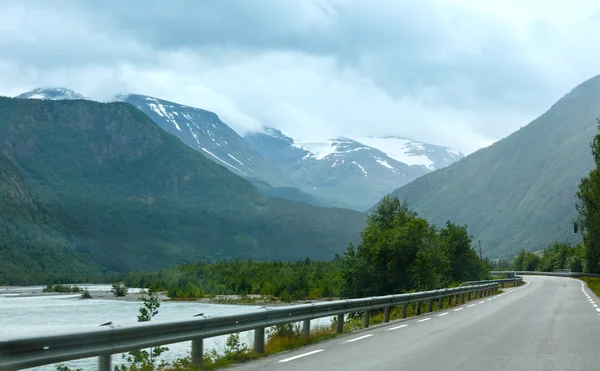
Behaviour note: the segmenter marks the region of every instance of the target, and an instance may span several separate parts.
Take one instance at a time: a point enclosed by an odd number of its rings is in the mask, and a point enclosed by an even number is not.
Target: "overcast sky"
[[[502,138],[536,118],[576,85],[600,73],[600,4],[595,0],[436,0],[279,0],[59,1],[0,1],[0,95],[13,96],[39,86],[63,86],[100,100],[125,92],[146,94],[214,111],[239,133],[264,125],[275,127],[300,140],[322,140],[332,136],[396,135],[453,147],[469,153]]]

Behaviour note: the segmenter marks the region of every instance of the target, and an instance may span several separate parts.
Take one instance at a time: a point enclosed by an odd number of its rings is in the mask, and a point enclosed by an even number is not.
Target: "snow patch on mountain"
[[[84,96],[72,90],[64,88],[37,88],[21,94],[14,98],[27,99],[57,100],[68,100],[89,99]]]
[[[360,137],[354,139],[371,147],[376,148],[383,152],[388,156],[398,161],[406,164],[410,166],[424,166],[431,170],[435,170],[434,162],[427,155],[418,153],[425,150],[424,143],[413,141],[409,139],[397,137],[385,137],[381,138],[375,137]]]
[[[306,150],[310,153],[309,157],[313,157],[317,160],[321,160],[331,154],[336,153],[337,147],[334,141],[329,141],[324,143],[294,143],[294,147]]]

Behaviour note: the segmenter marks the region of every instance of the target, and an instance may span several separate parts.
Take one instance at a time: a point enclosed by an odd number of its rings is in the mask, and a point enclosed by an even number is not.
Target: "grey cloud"
[[[371,1],[272,1],[251,2],[242,0],[234,1],[190,1],[176,0],[167,6],[163,3],[138,1],[119,2],[105,1],[87,3],[94,13],[110,17],[114,23],[114,33],[128,36],[159,49],[172,50],[184,47],[192,48],[223,47],[257,50],[293,50],[315,55],[332,55],[342,65],[360,69],[386,91],[396,97],[417,93],[424,87],[438,87],[443,102],[465,108],[475,105],[487,105],[491,109],[504,104],[539,110],[540,94],[547,94],[545,101],[552,96],[545,76],[540,76],[515,37],[506,31],[500,22],[475,16],[467,11],[432,1],[382,1],[378,7]]]
[[[539,114],[575,84],[595,74],[596,65],[586,50],[592,44],[585,37],[589,30],[581,31],[577,42],[565,41],[565,30],[550,22],[539,21],[531,26],[532,34],[524,37],[504,21],[488,14],[475,13],[448,0],[314,0],[208,1],[200,0],[140,1],[35,1],[7,1],[0,3],[0,93],[43,84],[67,85],[106,96],[113,91],[126,89],[139,93],[156,95],[215,110],[224,117],[230,117],[239,128],[255,127],[258,122],[286,127],[295,132],[314,131],[313,135],[344,134],[345,130],[377,135],[410,135],[417,139],[455,146],[467,152],[508,134]],[[597,30],[597,13],[589,17],[587,27]],[[558,42],[565,51],[553,51],[553,45]],[[349,106],[355,112],[344,112]]]

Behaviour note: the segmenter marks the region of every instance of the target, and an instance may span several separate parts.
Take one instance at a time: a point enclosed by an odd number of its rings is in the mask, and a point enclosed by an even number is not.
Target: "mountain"
[[[285,175],[276,167],[270,164],[232,129],[220,120],[215,113],[201,109],[187,106],[152,97],[132,94],[118,96],[119,100],[132,104],[146,114],[164,130],[176,136],[191,147],[201,152],[213,161],[246,178],[257,178],[266,181],[275,186],[289,186],[291,182],[284,181]]]
[[[365,214],[346,209],[326,208],[261,195],[252,184],[206,158],[157,126],[148,116],[128,103],[102,103],[86,100],[47,100],[0,98],[0,273],[0,278],[16,274],[89,272],[94,271],[126,271],[166,267],[199,259],[222,259],[241,258],[297,260],[306,258],[326,259],[343,250],[350,241],[356,242],[365,223]]]
[[[516,132],[486,148],[480,150],[450,166],[426,175],[400,188],[392,193],[404,199],[422,216],[437,224],[442,224],[448,219],[461,224],[468,224],[470,232],[481,241],[483,252],[490,257],[513,257],[521,249],[536,251],[544,248],[553,241],[573,243],[580,240],[579,235],[574,234],[571,221],[576,215],[575,196],[581,178],[587,175],[594,165],[590,149],[590,143],[596,133],[597,120],[600,116],[600,76],[596,76],[573,89],[541,116]]]
[[[398,187],[434,170],[448,165],[463,157],[463,154],[450,148],[433,145],[398,137],[388,137],[382,138],[370,137],[354,138],[338,137],[322,143],[297,143],[291,138],[272,128],[265,128],[260,131],[247,134],[243,138],[260,152],[264,158],[278,165],[289,177],[303,188],[321,197],[334,200],[345,207],[361,210],[367,209],[379,200],[385,194],[390,192]]]
[[[80,94],[72,90],[64,88],[37,88],[30,91],[20,94],[14,98],[27,99],[34,99],[57,100],[69,100],[88,99]]]
[[[337,206],[335,203],[304,192],[298,189],[296,184],[276,166],[264,160],[260,154],[232,129],[220,120],[215,113],[197,108],[187,106],[153,97],[133,94],[124,94],[116,96],[114,100],[126,102],[135,106],[147,115],[165,131],[177,137],[185,143],[216,163],[249,180],[265,195],[284,198],[321,206]],[[45,99],[52,100],[89,99],[80,94],[66,88],[37,88],[16,97],[23,99]]]

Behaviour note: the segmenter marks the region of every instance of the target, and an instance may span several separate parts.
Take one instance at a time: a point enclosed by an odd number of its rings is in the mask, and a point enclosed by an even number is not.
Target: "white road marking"
[[[472,307],[476,305],[477,304],[472,304],[470,305],[466,306],[468,307]]]
[[[432,319],[430,318],[427,318],[419,320],[416,322],[422,322]]]
[[[303,357],[314,354],[324,351],[324,349],[318,349],[320,350],[316,350],[299,355],[284,359],[279,361],[280,362],[287,362]]]
[[[485,303],[485,299],[484,301],[480,301],[479,304]]]
[[[387,331],[389,331],[398,329],[409,326],[405,324],[398,326],[387,329]]]
[[[454,310],[455,312],[458,311],[465,309],[463,308],[459,308]]]
[[[450,313],[448,312],[444,312],[446,313],[439,314],[438,317],[444,316]]]
[[[364,339],[375,335],[373,334],[368,334],[366,335],[352,339],[346,341],[343,343],[348,343]]]
[[[596,311],[600,312],[600,308],[596,308],[595,307]]]

